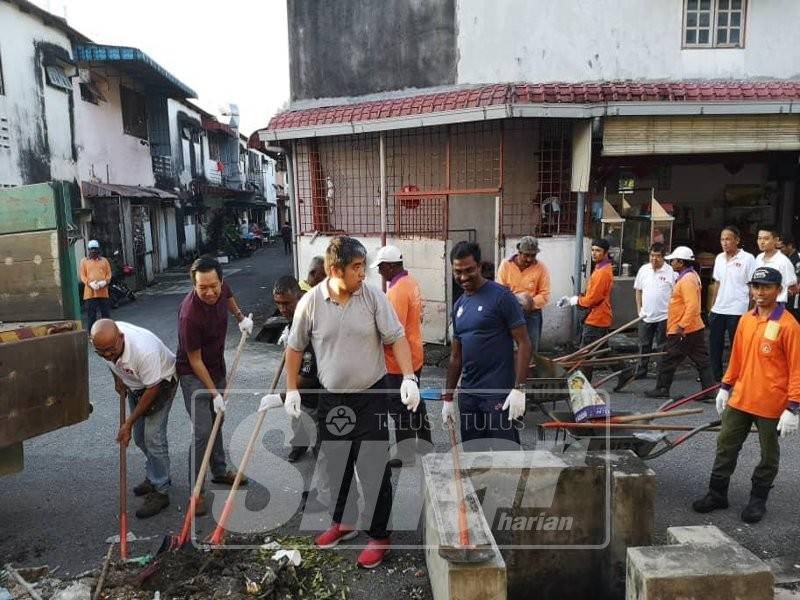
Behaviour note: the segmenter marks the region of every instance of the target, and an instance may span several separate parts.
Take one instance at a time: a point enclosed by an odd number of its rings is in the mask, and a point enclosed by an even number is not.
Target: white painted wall
[[[445,242],[440,240],[395,240],[388,238],[387,243],[397,245],[404,254],[404,265],[419,283],[425,304],[425,311],[423,325],[423,341],[442,344],[446,338],[449,314],[447,307],[445,257]],[[299,276],[304,277],[311,260],[316,255],[323,256],[332,236],[317,236],[312,244],[312,236],[300,236],[298,242],[298,262],[300,271]],[[367,237],[359,236],[358,238],[368,250],[368,265],[381,245],[379,237]],[[377,287],[381,287],[381,279],[376,269],[368,269],[368,282]]]
[[[800,46],[795,42],[797,25],[800,20],[800,3],[796,0],[749,0],[746,19],[745,49],[682,49],[683,0],[503,0],[457,0],[457,83],[587,81],[637,79],[642,80],[674,80],[704,78],[791,78],[800,76]]]
[[[574,294],[572,278],[574,271],[575,249],[575,237],[564,235],[547,238],[539,238],[540,252],[538,258],[549,270],[551,281],[551,295],[550,302],[543,310],[542,348],[546,349],[556,344],[562,344],[570,340],[572,311],[568,309],[561,309],[556,306],[558,299],[565,295],[570,296]],[[516,245],[520,238],[508,237],[503,257],[507,258],[516,253]],[[585,237],[583,255],[584,261],[587,266],[590,259],[590,252],[591,240]],[[581,283],[585,291],[586,280],[585,274]]]
[[[71,55],[71,44],[65,33],[44,24],[33,15],[21,12],[12,3],[2,2],[0,6],[0,50],[5,92],[0,97],[0,186],[17,185],[34,182],[24,168],[26,154],[33,153],[41,157],[42,142],[47,141],[44,159],[49,165],[49,179],[77,180],[76,166],[72,156],[72,131],[69,112],[70,93],[47,85],[43,70],[36,72],[34,42],[46,42],[62,47]],[[37,78],[41,80],[41,86],[37,85]]]
[[[103,74],[107,77],[107,85],[100,88],[106,100],[96,105],[81,99],[79,91],[75,93],[76,101],[76,128],[79,156],[79,170],[81,179],[85,181],[98,181],[123,185],[138,185],[151,187],[155,185],[149,144],[134,136],[123,133],[122,109],[120,98],[120,76],[114,69],[106,69]],[[126,80],[126,87],[134,87],[131,82]]]

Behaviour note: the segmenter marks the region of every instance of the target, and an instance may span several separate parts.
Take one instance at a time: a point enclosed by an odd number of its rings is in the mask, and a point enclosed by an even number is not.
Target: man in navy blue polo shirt
[[[453,338],[442,412],[443,420],[455,419],[455,409],[453,405],[453,391],[461,377],[458,399],[462,443],[467,450],[508,449],[510,443],[519,445],[519,436],[513,422],[524,414],[525,406],[524,386],[527,378],[531,349],[524,316],[518,301],[508,288],[482,277],[480,266],[481,257],[479,245],[469,242],[458,242],[450,254],[453,276],[465,292],[454,305],[453,322]],[[515,354],[514,341],[518,347]]]

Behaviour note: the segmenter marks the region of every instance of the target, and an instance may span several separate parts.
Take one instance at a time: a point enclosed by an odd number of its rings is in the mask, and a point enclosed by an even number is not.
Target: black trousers
[[[640,354],[646,354],[655,351],[660,351],[666,341],[666,328],[667,320],[658,322],[648,323],[643,321],[639,323],[638,330],[638,337],[640,348]],[[636,370],[636,377],[647,377],[649,358],[642,358],[638,363]]]
[[[388,412],[394,423],[398,457],[404,458],[400,455],[409,455],[414,447],[414,443],[402,443],[408,440],[420,439],[432,443],[431,424],[424,401],[421,401],[416,412],[410,412],[400,399],[399,390],[403,380],[403,374],[387,374],[385,378],[388,391],[387,398]],[[419,380],[421,369],[415,373]]]
[[[732,346],[734,337],[740,317],[740,315],[728,315],[711,312],[709,315],[709,327],[710,331],[709,338],[711,364],[714,378],[719,382],[724,374],[723,365],[723,357],[726,332]]]
[[[710,366],[710,361],[703,329],[682,336],[676,335],[668,335],[665,349],[667,353],[662,359],[659,370],[657,381],[657,388],[670,389],[676,371],[685,358],[689,358],[694,364],[701,379],[702,390],[711,387],[715,383]]]
[[[582,348],[596,341],[609,333],[609,329],[585,324],[582,325],[582,331],[580,343],[580,347]],[[591,382],[594,368],[587,366],[581,366],[580,370],[589,382]],[[597,350],[603,348],[605,344],[602,344],[594,349]]]
[[[354,526],[357,519],[357,489],[353,480],[356,472],[362,487],[365,507],[365,522],[370,524],[366,533],[374,539],[386,539],[389,535],[388,526],[392,505],[391,469],[389,468],[387,399],[385,378],[382,378],[369,389],[358,393],[325,393],[321,395],[318,406],[322,447],[327,456],[327,470],[331,489],[333,522]]]
[[[87,314],[87,330],[90,331],[94,323],[97,319],[97,313],[100,312],[100,318],[110,318],[110,306],[108,298],[94,298],[86,300]]]
[[[291,248],[291,240],[289,239],[283,239],[285,255],[289,255]]]

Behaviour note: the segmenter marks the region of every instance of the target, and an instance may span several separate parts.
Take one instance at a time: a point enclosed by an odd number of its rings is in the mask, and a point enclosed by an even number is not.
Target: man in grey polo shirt
[[[301,402],[297,379],[303,352],[310,342],[317,358],[318,377],[326,392],[320,395],[318,410],[323,423],[319,430],[323,449],[328,454],[327,466],[332,494],[339,488],[332,509],[332,526],[314,539],[318,547],[329,548],[356,536],[354,508],[355,486],[351,486],[354,472],[358,474],[364,494],[366,518],[370,540],[358,557],[357,564],[365,569],[379,565],[389,548],[389,534],[387,527],[392,505],[392,493],[388,455],[387,399],[384,379],[386,374],[383,346],[390,344],[404,377],[400,389],[401,400],[409,410],[416,411],[421,399],[413,369],[410,349],[403,328],[386,296],[379,290],[365,284],[366,249],[357,239],[342,236],[334,238],[326,251],[325,266],[328,277],[302,297],[296,309],[286,351],[287,390],[285,404],[291,415],[299,418]],[[364,455],[358,457],[362,442],[366,442]]]

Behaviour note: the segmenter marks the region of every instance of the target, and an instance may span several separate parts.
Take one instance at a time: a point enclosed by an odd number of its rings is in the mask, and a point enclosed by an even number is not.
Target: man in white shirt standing
[[[755,267],[771,267],[781,272],[783,288],[777,299],[778,303],[787,304],[788,294],[797,292],[797,278],[794,267],[789,259],[779,249],[779,243],[781,236],[773,227],[761,226],[758,232],[757,242],[761,253],[755,258]]]
[[[714,282],[712,289],[713,299],[709,318],[710,340],[710,356],[714,379],[720,382],[723,375],[723,355],[726,331],[732,346],[739,319],[749,308],[750,294],[748,284],[756,267],[756,257],[739,247],[740,235],[738,228],[728,225],[720,233],[721,253],[716,256],[712,277]]]
[[[657,352],[666,342],[667,309],[677,274],[664,260],[665,248],[662,243],[654,243],[651,247],[649,253],[649,261],[640,268],[634,282],[635,298],[638,315],[643,317],[638,328],[638,334],[641,354],[650,353],[655,348]],[[635,379],[645,379],[647,375],[649,359],[644,357],[639,361],[635,374]]]
[[[168,417],[178,384],[176,375],[175,356],[156,335],[147,330],[125,322],[102,319],[95,322],[91,330],[91,340],[96,352],[106,363],[113,375],[117,393],[127,395],[130,413],[117,434],[117,441],[127,446],[132,437],[146,457],[146,479],[132,490],[136,496],[145,496],[144,504],[136,511],[137,518],[146,518],[154,516],[169,505],[170,465],[167,436]]]

